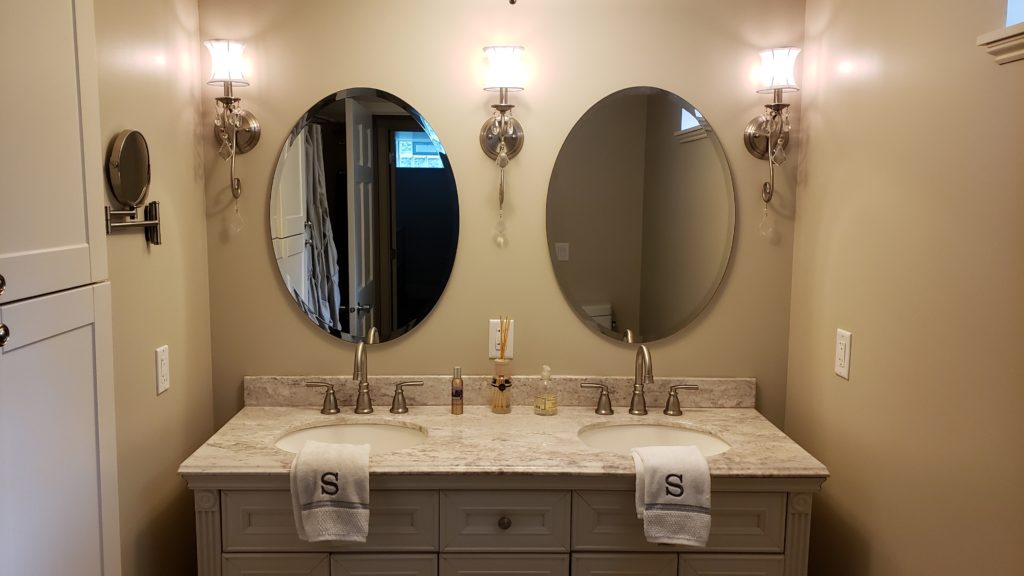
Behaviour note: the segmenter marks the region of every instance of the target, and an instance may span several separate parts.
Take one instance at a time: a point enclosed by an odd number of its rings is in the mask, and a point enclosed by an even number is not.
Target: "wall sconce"
[[[245,78],[242,71],[242,54],[245,47],[244,43],[229,40],[216,39],[203,42],[211,54],[212,72],[207,84],[212,85],[223,84],[224,95],[217,98],[217,111],[214,122],[214,134],[220,146],[219,153],[222,158],[230,161],[230,184],[233,197],[237,200],[241,194],[240,180],[235,175],[235,157],[239,154],[244,154],[253,149],[259,141],[261,133],[260,125],[252,113],[239,107],[240,98],[233,97],[233,86],[248,86],[249,82]]]
[[[510,113],[515,106],[508,103],[508,92],[524,90],[525,76],[521,58],[523,46],[490,46],[483,48],[488,61],[484,90],[499,92],[499,103],[491,105],[495,112],[482,126],[479,137],[481,146],[485,154],[499,166],[499,187],[498,191],[499,213],[497,229],[494,239],[499,248],[505,246],[505,229],[503,219],[504,187],[504,169],[523,147],[525,135],[522,126]]]
[[[785,149],[789,141],[790,124],[788,110],[789,104],[782,101],[783,92],[794,92],[799,90],[794,78],[794,70],[795,60],[801,49],[792,47],[785,47],[761,51],[760,87],[757,93],[773,93],[773,102],[764,106],[766,111],[749,122],[744,131],[744,142],[748,151],[757,158],[769,160],[769,180],[764,183],[762,189],[762,199],[765,204],[765,213],[774,193],[774,168],[786,160]]]

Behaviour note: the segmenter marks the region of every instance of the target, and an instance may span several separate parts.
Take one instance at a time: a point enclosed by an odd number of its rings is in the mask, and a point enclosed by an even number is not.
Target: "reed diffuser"
[[[512,385],[511,377],[511,367],[510,358],[505,358],[512,319],[504,316],[500,317],[499,333],[499,357],[494,360],[494,374],[492,378],[492,388],[491,409],[494,414],[506,414],[511,412],[511,396],[510,389]]]

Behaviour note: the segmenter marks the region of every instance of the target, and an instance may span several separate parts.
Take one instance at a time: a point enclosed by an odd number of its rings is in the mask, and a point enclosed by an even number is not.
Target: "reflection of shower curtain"
[[[315,124],[308,124],[303,131],[303,144],[305,148],[305,167],[306,214],[309,239],[307,251],[310,262],[308,279],[310,300],[308,304],[310,312],[314,313],[322,325],[341,330],[341,321],[339,316],[340,302],[338,255],[329,214],[323,154],[323,141],[321,127]]]

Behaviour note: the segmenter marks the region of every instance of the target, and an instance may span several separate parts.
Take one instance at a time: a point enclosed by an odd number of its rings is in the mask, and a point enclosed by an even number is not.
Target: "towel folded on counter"
[[[293,462],[290,474],[291,492],[294,516],[299,537],[306,542],[334,541],[366,542],[369,523],[369,480],[368,469],[369,445],[334,444],[311,441],[305,444]]]
[[[706,460],[695,446],[654,446],[631,449],[636,471],[636,507],[638,518],[643,520],[645,536],[648,542],[657,543],[705,546],[708,539],[711,521],[710,508],[710,476]]]

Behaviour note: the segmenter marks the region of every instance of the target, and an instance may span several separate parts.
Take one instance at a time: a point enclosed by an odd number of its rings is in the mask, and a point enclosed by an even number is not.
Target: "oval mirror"
[[[317,102],[296,122],[280,154],[272,185],[270,214],[271,242],[286,289],[303,312],[324,331],[348,341],[376,341],[367,335],[374,331],[385,342],[407,333],[423,321],[441,297],[452,270],[458,241],[459,213],[455,178],[444,149],[430,125],[412,107],[392,94],[367,87],[339,91]]]
[[[140,132],[133,130],[124,130],[115,137],[111,146],[107,174],[112,193],[117,201],[127,209],[134,209],[142,204],[148,192],[151,176],[150,158],[146,140]]]
[[[552,264],[563,295],[579,317],[593,329],[616,340],[647,342],[670,336],[694,320],[712,299],[725,273],[732,247],[735,209],[731,176],[724,152],[713,130],[697,109],[679,96],[655,87],[635,87],[612,93],[590,108],[571,130],[557,157],[550,181],[547,204],[547,237]]]

